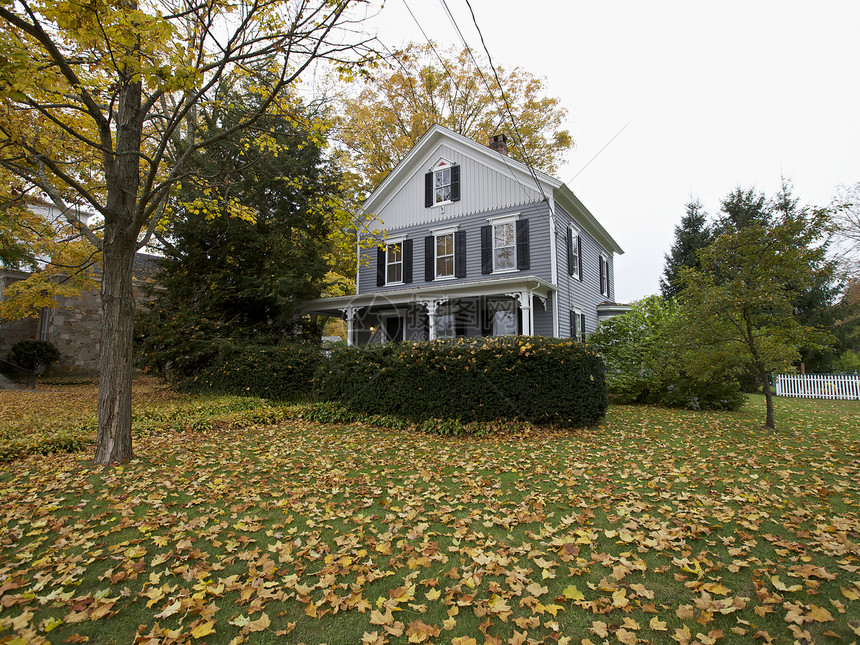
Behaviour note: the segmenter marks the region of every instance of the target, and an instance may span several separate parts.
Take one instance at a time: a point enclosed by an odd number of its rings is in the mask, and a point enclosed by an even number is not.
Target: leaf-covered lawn
[[[289,421],[279,426],[186,430],[176,421],[136,438],[137,460],[121,468],[92,468],[87,453],[30,456],[0,465],[0,642],[139,643],[637,643],[850,643],[860,639],[860,404],[778,400],[776,433],[760,429],[763,402],[757,396],[741,413],[694,413],[643,407],[614,407],[601,427],[565,432],[523,432],[494,439],[446,438],[362,426]]]

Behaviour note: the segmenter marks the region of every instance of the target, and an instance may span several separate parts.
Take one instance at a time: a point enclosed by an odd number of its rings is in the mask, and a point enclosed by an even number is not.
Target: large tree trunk
[[[98,410],[98,432],[94,461],[98,464],[125,463],[133,457],[131,427],[132,350],[133,320],[135,307],[132,289],[132,269],[135,249],[133,244],[105,244],[101,290],[102,316],[102,332]]]
[[[101,289],[102,328],[97,442],[94,460],[97,464],[123,463],[133,458],[131,428],[132,344],[135,307],[132,285],[132,270],[140,226],[135,223],[139,183],[139,156],[142,138],[141,101],[141,84],[127,77],[119,94],[116,127],[116,154],[105,156],[107,194],[103,249],[103,271]]]

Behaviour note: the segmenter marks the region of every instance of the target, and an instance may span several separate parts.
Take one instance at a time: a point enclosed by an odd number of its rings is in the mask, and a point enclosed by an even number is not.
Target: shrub
[[[849,372],[860,371],[860,351],[849,350],[842,353],[834,363],[834,370],[841,372]]]
[[[675,301],[665,301],[657,296],[650,296],[636,303],[628,313],[602,322],[596,331],[589,336],[589,342],[606,360],[608,389],[614,400],[623,403],[648,403],[692,409],[738,409],[745,399],[737,380],[730,371],[716,368],[707,373],[694,374],[686,367],[695,350],[686,339],[683,312]]]
[[[24,340],[18,342],[13,345],[7,357],[8,361],[24,369],[32,371],[55,362],[59,361],[61,357],[59,352],[54,345],[47,341],[33,340]]]
[[[204,388],[224,393],[260,397],[275,400],[297,400],[312,396],[314,374],[319,370],[323,357],[319,348],[312,345],[261,346],[257,345],[229,345],[220,341],[217,350],[213,349],[210,364],[193,375],[178,378],[178,383],[184,389],[194,390]]]
[[[337,401],[352,410],[368,414],[392,415],[413,421],[428,421],[434,419],[455,419],[463,423],[520,418],[538,424],[586,425],[596,422],[604,415],[607,403],[603,361],[586,346],[568,340],[536,337],[501,337],[376,345],[333,349],[328,367],[320,371],[317,394],[324,400]],[[430,423],[443,433],[454,430],[444,423]]]

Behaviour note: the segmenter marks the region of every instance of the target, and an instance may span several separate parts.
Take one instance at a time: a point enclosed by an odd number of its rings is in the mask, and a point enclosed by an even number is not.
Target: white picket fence
[[[775,380],[775,390],[777,396],[827,399],[854,400],[860,400],[860,374],[795,374],[793,375],[776,375]]]

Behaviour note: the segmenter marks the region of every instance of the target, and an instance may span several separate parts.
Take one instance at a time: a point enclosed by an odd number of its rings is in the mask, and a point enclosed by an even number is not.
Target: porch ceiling
[[[443,283],[438,285],[415,287],[362,294],[319,299],[302,303],[301,312],[341,317],[342,309],[349,307],[370,307],[400,305],[429,300],[447,300],[488,296],[502,296],[512,293],[526,291],[545,298],[555,289],[552,284],[538,277],[529,275],[509,277],[488,278],[478,281],[462,283]]]

